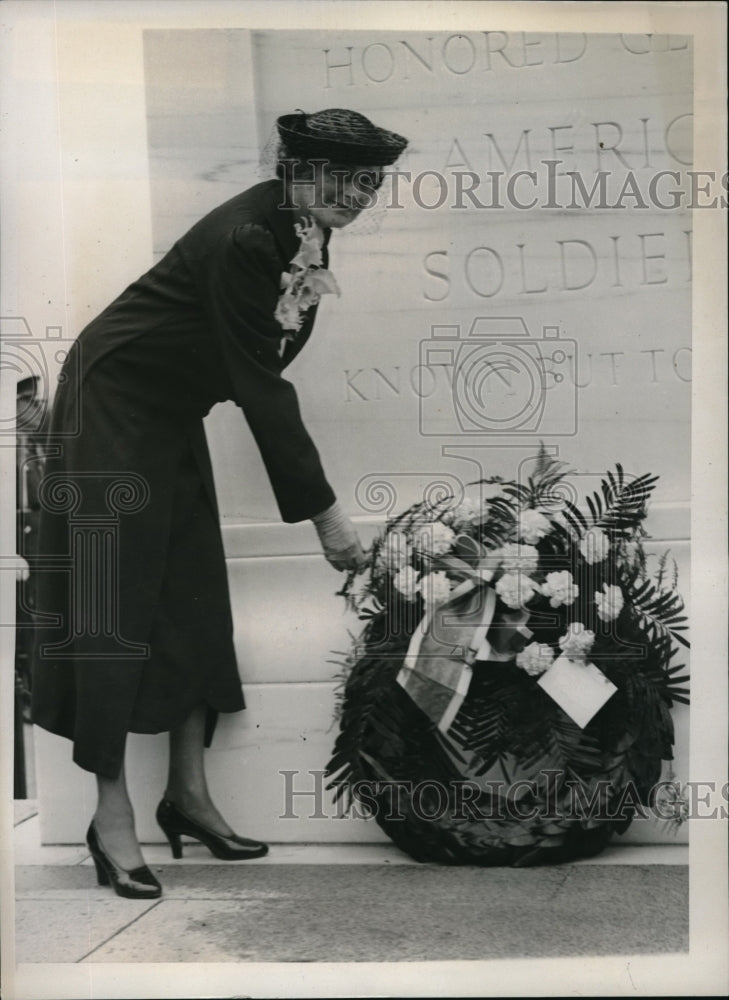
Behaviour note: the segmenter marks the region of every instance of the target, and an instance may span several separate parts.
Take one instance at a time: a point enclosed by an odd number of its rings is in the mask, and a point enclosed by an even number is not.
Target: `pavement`
[[[213,859],[202,845],[190,843],[181,861],[173,861],[165,845],[144,846],[145,859],[163,884],[163,897],[153,901],[126,900],[97,885],[93,865],[85,846],[41,846],[36,805],[27,801],[15,803],[16,959],[17,963],[290,963],[459,961],[491,959],[682,953],[688,951],[688,851],[684,845],[610,846],[600,857],[554,867],[530,869],[451,867],[415,863],[391,844],[333,845],[273,844],[268,857],[251,862],[227,863]]]

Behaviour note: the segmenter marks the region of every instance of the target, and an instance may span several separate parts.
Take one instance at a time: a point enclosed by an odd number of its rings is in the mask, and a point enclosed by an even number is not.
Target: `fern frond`
[[[600,490],[585,498],[594,525],[619,534],[636,527],[646,516],[647,502],[658,480],[656,476],[646,474],[626,482],[622,466],[618,462],[615,476],[609,471],[606,479],[601,482]]]

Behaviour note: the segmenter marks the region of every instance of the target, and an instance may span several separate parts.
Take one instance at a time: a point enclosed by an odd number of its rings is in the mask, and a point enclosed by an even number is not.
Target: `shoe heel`
[[[180,835],[173,833],[169,833],[165,832],[170,845],[173,859],[181,859],[183,855],[182,846]]]
[[[93,859],[96,870],[98,886],[110,886],[110,881],[109,876],[106,870],[99,860],[95,856]]]

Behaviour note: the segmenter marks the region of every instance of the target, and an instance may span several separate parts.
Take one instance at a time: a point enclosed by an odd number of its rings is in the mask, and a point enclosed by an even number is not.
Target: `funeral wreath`
[[[522,481],[493,478],[470,484],[461,494],[423,500],[391,520],[372,546],[365,572],[349,575],[341,593],[365,626],[340,661],[339,731],[327,772],[337,800],[374,818],[397,845],[418,860],[453,864],[532,865],[598,854],[615,832],[622,834],[636,817],[650,814],[674,825],[685,818],[685,798],[669,767],[668,780],[660,780],[673,755],[672,703],[688,701],[686,667],[675,661],[680,648],[687,645],[684,607],[667,553],[655,561],[644,551],[646,507],[658,477],[627,475],[620,465],[606,474],[595,491],[582,498],[575,495],[569,470],[541,450],[531,474]]]

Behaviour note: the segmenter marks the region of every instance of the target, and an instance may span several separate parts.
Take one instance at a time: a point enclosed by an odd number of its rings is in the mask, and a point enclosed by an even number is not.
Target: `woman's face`
[[[292,201],[303,212],[310,215],[321,228],[342,228],[357,218],[361,211],[374,205],[377,197],[376,192],[382,181],[382,169],[377,166],[355,166],[334,164],[322,161],[313,161],[303,180],[298,176],[290,186]]]

